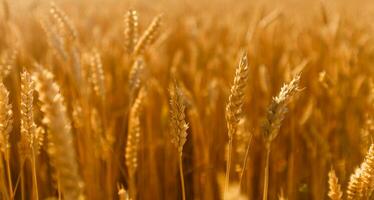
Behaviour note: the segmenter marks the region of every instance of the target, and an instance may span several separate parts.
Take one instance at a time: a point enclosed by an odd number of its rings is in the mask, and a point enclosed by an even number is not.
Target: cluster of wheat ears
[[[88,199],[153,200],[176,199],[215,199],[234,200],[257,199],[296,199],[369,200],[374,198],[374,52],[374,27],[371,22],[369,2],[358,7],[322,2],[297,3],[288,0],[280,7],[270,0],[261,3],[240,1],[234,3],[228,0],[200,1],[137,1],[121,2],[113,0],[49,1],[35,0],[15,1],[3,0],[0,21],[0,199],[64,199],[69,200]]]

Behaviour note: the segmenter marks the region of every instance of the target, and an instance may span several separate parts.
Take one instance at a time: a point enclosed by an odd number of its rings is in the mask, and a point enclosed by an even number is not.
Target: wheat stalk
[[[248,74],[248,66],[247,57],[245,53],[243,53],[240,60],[239,64],[236,69],[235,74],[234,81],[231,90],[225,113],[228,130],[228,135],[229,139],[228,146],[228,156],[226,169],[225,190],[226,195],[230,179],[230,171],[232,159],[232,148],[234,136],[235,132],[236,133],[239,122],[242,115],[242,108],[244,101],[244,89],[247,84]]]
[[[140,138],[141,130],[140,116],[141,112],[141,107],[143,103],[145,96],[145,90],[143,87],[139,92],[138,96],[135,101],[131,108],[129,116],[128,130],[128,134],[125,152],[125,161],[129,174],[130,190],[131,198],[136,199],[135,175],[138,165],[138,154]]]
[[[296,75],[290,83],[283,85],[278,95],[272,99],[272,102],[268,108],[267,112],[267,116],[265,121],[263,125],[263,136],[265,141],[266,153],[265,173],[264,176],[263,200],[267,200],[268,192],[268,186],[269,166],[270,150],[271,142],[277,137],[282,122],[287,111],[287,105],[290,100],[295,93],[299,91],[298,87],[300,80],[300,75]]]
[[[36,71],[34,77],[36,84],[36,89],[39,94],[39,100],[42,102],[41,109],[44,114],[43,122],[48,128],[48,153],[50,157],[51,163],[55,170],[56,179],[57,179],[60,185],[61,191],[65,199],[83,199],[83,183],[79,175],[78,168],[78,164],[76,158],[71,127],[71,123],[68,117],[66,109],[64,105],[64,100],[60,92],[60,88],[54,80],[52,73],[45,69],[39,64],[35,64]]]
[[[188,125],[185,120],[185,110],[184,97],[182,92],[175,82],[174,84],[170,89],[170,109],[172,133],[171,135],[172,137],[172,143],[174,144],[178,151],[179,161],[179,169],[181,181],[182,189],[182,194],[183,200],[185,200],[185,188],[183,172],[183,168],[182,157],[183,147],[187,139],[187,133]]]

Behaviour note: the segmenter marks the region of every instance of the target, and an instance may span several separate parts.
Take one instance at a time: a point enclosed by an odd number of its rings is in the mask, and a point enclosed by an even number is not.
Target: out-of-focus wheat
[[[76,154],[74,148],[73,139],[71,129],[71,123],[67,115],[66,109],[63,98],[60,92],[60,88],[54,80],[54,76],[40,65],[36,63],[35,68],[36,70],[34,78],[36,85],[36,89],[39,94],[39,98],[42,103],[41,109],[44,114],[43,122],[48,128],[48,151],[52,165],[55,171],[55,177],[58,184],[65,199],[84,199],[83,190],[83,184],[80,178],[77,160],[76,159]]]
[[[138,20],[138,15],[136,10],[130,9],[130,10],[126,12],[124,19],[125,27],[124,31],[125,41],[125,48],[128,54],[129,54],[133,53],[134,49],[135,46],[138,40],[139,35]]]
[[[136,194],[135,175],[138,165],[138,156],[139,146],[141,135],[141,109],[146,93],[143,87],[139,92],[138,96],[135,101],[131,108],[129,116],[128,129],[128,134],[125,152],[125,156],[126,164],[128,170],[130,186],[130,192],[132,199],[136,199]]]
[[[158,15],[153,19],[151,23],[145,31],[141,36],[137,42],[134,48],[134,54],[137,55],[142,54],[148,47],[154,43],[157,38],[161,24],[162,15]]]

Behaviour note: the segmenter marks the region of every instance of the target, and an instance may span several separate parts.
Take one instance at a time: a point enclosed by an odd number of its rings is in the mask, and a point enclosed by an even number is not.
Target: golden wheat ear
[[[185,109],[186,107],[184,103],[184,98],[182,92],[182,91],[175,83],[170,89],[170,109],[172,133],[172,142],[178,150],[178,152],[181,156],[183,149],[183,147],[187,139],[187,133],[188,125],[185,120]]]
[[[348,184],[347,195],[347,199],[349,200],[360,199],[368,199],[372,196],[374,188],[374,144],[372,144],[369,149],[366,155],[364,160],[360,166],[355,171],[350,177],[350,180]]]
[[[125,48],[126,52],[130,55],[133,53],[135,46],[138,40],[139,35],[138,20],[138,14],[136,10],[130,9],[131,10],[127,11],[124,17],[124,22],[125,26],[124,30],[125,44]]]
[[[240,62],[236,69],[235,74],[233,85],[232,85],[228,102],[226,108],[226,118],[229,138],[231,138],[236,131],[238,124],[243,113],[242,108],[244,101],[245,92],[245,88],[247,84],[248,76],[248,64],[247,57],[246,53],[243,53],[241,57]]]
[[[71,127],[71,123],[64,104],[64,99],[60,92],[60,86],[54,81],[54,77],[52,73],[45,69],[40,64],[35,64],[35,73],[33,78],[36,83],[36,89],[39,95],[39,100],[42,102],[41,109],[44,114],[43,122],[48,128],[48,152],[51,164],[54,168],[55,172],[55,178],[59,181],[61,193],[62,193],[65,199],[84,199],[83,190],[83,183],[80,177],[79,172],[75,149],[73,144],[73,137]]]
[[[11,155],[10,146],[11,148],[10,141],[10,134],[12,130],[13,122],[13,115],[12,106],[9,101],[9,93],[2,81],[1,77],[0,80],[0,158],[1,162],[0,164],[0,168],[6,169],[7,180],[8,184],[8,189],[7,193],[9,194],[11,200],[13,197],[13,188],[10,163]],[[3,165],[3,159],[1,159],[4,158],[5,162],[4,168],[2,165]],[[0,172],[5,174],[5,170]],[[4,180],[0,180],[1,183]],[[2,176],[1,174],[0,177]]]
[[[134,48],[134,55],[139,55],[143,53],[144,53],[144,51],[154,43],[158,37],[160,28],[161,27],[162,15],[159,15],[154,18],[149,26],[137,42]]]
[[[296,75],[291,82],[288,83],[283,85],[278,95],[274,97],[273,98],[271,103],[267,111],[267,116],[265,121],[263,125],[263,134],[266,144],[269,145],[277,136],[283,120],[287,111],[287,105],[288,103],[291,99],[300,89],[299,90],[300,75]]]
[[[13,115],[12,106],[9,101],[9,93],[4,84],[0,81],[0,153],[2,153],[6,154],[8,151],[10,147],[9,135],[13,127],[12,128],[13,120]]]
[[[71,41],[75,41],[77,38],[77,32],[72,22],[66,14],[66,13],[61,10],[57,7],[55,3],[52,2],[50,8],[50,14],[57,24],[58,30],[61,35],[65,37],[70,39]]]
[[[130,70],[128,79],[129,79],[128,83],[129,87],[130,105],[131,105],[136,97],[137,92],[138,94],[139,89],[142,84],[144,77],[144,72],[145,62],[143,58],[141,57],[137,57],[134,62]]]
[[[98,98],[99,97],[103,102],[105,99],[105,93],[106,95],[105,86],[105,79],[104,70],[100,54],[95,48],[89,58],[90,66],[90,72],[89,77],[92,83],[92,88]]]
[[[331,200],[341,200],[343,195],[343,193],[341,189],[341,185],[339,183],[338,178],[335,173],[334,169],[331,169],[328,175],[329,190],[328,195]]]

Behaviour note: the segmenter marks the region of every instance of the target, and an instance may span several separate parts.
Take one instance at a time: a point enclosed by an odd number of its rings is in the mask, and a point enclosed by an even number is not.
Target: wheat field
[[[0,200],[105,200],[109,199],[130,200],[253,200],[298,199],[374,200],[374,44],[374,3],[369,0],[283,0],[240,1],[224,0],[159,1],[141,0],[1,0],[0,13]]]

